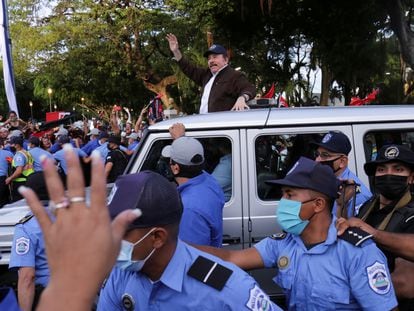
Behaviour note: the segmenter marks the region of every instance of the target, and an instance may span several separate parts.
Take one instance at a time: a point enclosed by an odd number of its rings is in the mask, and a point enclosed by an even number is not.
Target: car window
[[[364,135],[364,144],[365,158],[366,162],[370,161],[375,160],[377,155],[377,151],[383,146],[393,144],[404,145],[414,151],[414,129],[394,130],[388,130],[376,131],[370,131]]]
[[[233,149],[232,142],[229,137],[219,136],[220,137],[207,137],[197,138],[203,146],[205,155],[205,159],[204,170],[211,174],[218,182],[222,188],[227,202],[232,197],[233,182],[233,172],[232,165],[233,161],[232,152]],[[151,170],[157,172],[172,181],[174,177],[171,172],[169,165],[169,159],[162,157],[161,152],[164,147],[172,143],[172,139],[159,139],[153,143],[141,169],[142,170]]]
[[[266,183],[268,180],[284,178],[295,162],[302,156],[314,159],[314,155],[316,148],[311,142],[316,141],[320,141],[322,137],[325,133],[307,133],[305,134],[262,135],[257,137],[255,141],[255,155],[256,165],[257,191],[258,197],[263,200],[279,200],[282,196],[280,187],[273,185],[271,186]]]
[[[369,132],[364,135],[364,142],[365,162],[376,160],[377,152],[384,146],[392,144],[404,145],[414,151],[414,129],[392,130],[386,129],[388,130],[372,131]],[[374,189],[373,180],[372,176],[369,180],[371,189]]]

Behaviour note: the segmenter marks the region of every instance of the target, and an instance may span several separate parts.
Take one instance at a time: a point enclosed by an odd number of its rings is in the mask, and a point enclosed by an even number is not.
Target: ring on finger
[[[81,196],[74,196],[76,197],[69,198],[69,200],[70,204],[81,203],[87,202],[86,201],[85,197]]]
[[[65,208],[69,207],[69,202],[67,198],[63,198],[60,202],[56,203],[52,200],[49,200],[48,206],[51,211],[53,212],[58,209]]]

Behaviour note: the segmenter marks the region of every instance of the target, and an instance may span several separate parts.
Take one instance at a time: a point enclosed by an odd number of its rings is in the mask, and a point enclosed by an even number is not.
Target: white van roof
[[[329,125],[348,124],[386,122],[393,122],[414,121],[414,106],[406,105],[388,105],[386,106],[374,105],[373,106],[333,107],[312,107],[290,108],[276,108],[254,109],[236,112],[232,111],[218,112],[208,114],[184,116],[185,117],[175,118],[158,123],[150,127],[150,131],[165,131],[173,124],[177,122],[184,123],[187,130],[196,129],[201,130],[205,129],[224,128],[273,127],[295,125]]]

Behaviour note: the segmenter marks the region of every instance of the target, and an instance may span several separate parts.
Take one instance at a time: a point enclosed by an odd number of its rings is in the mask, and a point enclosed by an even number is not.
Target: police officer
[[[331,212],[334,201],[337,195],[338,183],[333,171],[326,166],[301,156],[284,179],[269,181],[273,184],[282,185],[283,196],[277,208],[277,220],[284,232],[262,240],[252,248],[238,251],[200,247],[238,265],[244,269],[250,269],[268,267],[277,267],[279,271],[274,280],[284,291],[287,297],[289,310],[334,310],[338,309],[361,310],[390,310],[396,306],[397,302],[384,255],[369,238],[368,234],[356,228],[350,228],[338,239]]]
[[[53,157],[51,153],[41,148],[40,147],[40,140],[37,136],[33,136],[29,138],[28,149],[28,151],[31,155],[33,159],[33,168],[35,172],[39,172],[43,170],[41,164],[41,160],[40,160],[43,155],[47,157],[52,159]]]
[[[66,159],[64,155],[65,151],[64,152],[63,146],[70,143],[70,139],[69,137],[65,135],[60,135],[57,142],[59,144],[60,148],[58,151],[53,154],[53,156],[56,161],[62,170],[61,172],[65,177],[67,174],[67,168]],[[87,157],[87,154],[79,148],[73,148],[74,151],[84,162]]]
[[[17,292],[20,308],[24,311],[28,311],[34,309],[37,303],[41,293],[48,283],[49,279],[49,270],[46,255],[43,234],[39,225],[32,213],[30,213],[19,221],[16,225],[15,229],[10,260],[9,265],[9,269],[18,269],[18,281]]]
[[[157,173],[146,171],[140,173],[125,175],[118,178],[110,197],[109,208],[112,218],[127,209],[139,207],[143,215],[131,224],[124,237],[116,265],[101,291],[98,304],[98,310],[245,310],[280,310],[258,286],[256,282],[246,273],[235,266],[196,249],[178,239],[178,231],[182,210],[180,198],[174,185]]]
[[[401,233],[414,233],[414,200],[411,194],[410,186],[414,181],[414,152],[402,145],[386,145],[380,149],[375,160],[364,164],[364,169],[367,175],[373,177],[373,182],[375,191],[375,195],[361,207],[358,217],[376,229],[390,232]],[[388,264],[391,272],[394,271],[396,256],[394,253],[384,250],[388,260]],[[399,300],[399,306],[400,310],[413,310],[414,300],[405,301]],[[399,268],[393,275],[393,279],[397,279],[397,274],[407,274],[407,271],[403,271]],[[400,296],[401,288],[396,286],[397,295]],[[407,305],[412,307],[403,307]],[[413,266],[410,270],[414,270]]]
[[[105,165],[105,170],[108,182],[111,183],[115,181],[118,176],[122,175],[128,163],[128,158],[127,154],[120,149],[121,142],[121,138],[118,136],[109,136],[107,147],[109,151],[106,158]]]
[[[13,154],[9,151],[4,149],[4,142],[1,138],[0,140],[0,207],[2,207],[9,202],[10,193],[8,184],[7,186],[5,182],[5,181],[9,172],[10,159],[14,158],[13,157]]]
[[[349,138],[344,133],[331,131],[325,135],[320,142],[312,143],[318,147],[315,153],[315,161],[330,166],[337,177],[345,183],[341,187],[347,187],[348,192],[352,195],[351,187],[355,187],[351,185],[346,186],[348,182],[359,184],[354,189],[356,190],[355,202],[353,202],[353,198],[344,196],[339,199],[334,206],[333,211],[333,215],[337,214],[338,203],[344,210],[344,215],[350,217],[356,215],[361,205],[367,201],[372,195],[370,191],[362,182],[348,167],[348,156],[352,148]],[[345,200],[345,206],[342,207],[342,200]]]
[[[33,165],[33,159],[31,155],[23,148],[23,138],[18,136],[13,136],[10,140],[10,146],[15,152],[12,161],[12,173],[5,181],[6,185],[12,184],[12,195],[11,201],[13,202],[18,200],[22,198],[22,197],[17,190],[19,186],[23,185],[27,182],[27,177],[34,172]]]

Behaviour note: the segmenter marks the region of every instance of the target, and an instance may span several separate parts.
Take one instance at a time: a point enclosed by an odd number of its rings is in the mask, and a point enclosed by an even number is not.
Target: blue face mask
[[[302,204],[310,202],[314,200],[314,199],[305,202],[301,202],[292,200],[285,199],[281,199],[278,206],[276,213],[277,221],[284,231],[296,235],[300,235],[308,224],[310,220],[302,220],[299,215],[301,208]]]
[[[139,240],[134,243],[124,240],[122,240],[121,244],[121,248],[116,262],[116,266],[123,270],[128,271],[138,272],[142,269],[146,262],[152,255],[156,249],[154,248],[147,257],[141,260],[132,260],[132,254],[135,246],[136,246],[140,243],[153,232],[157,228],[153,228]]]

